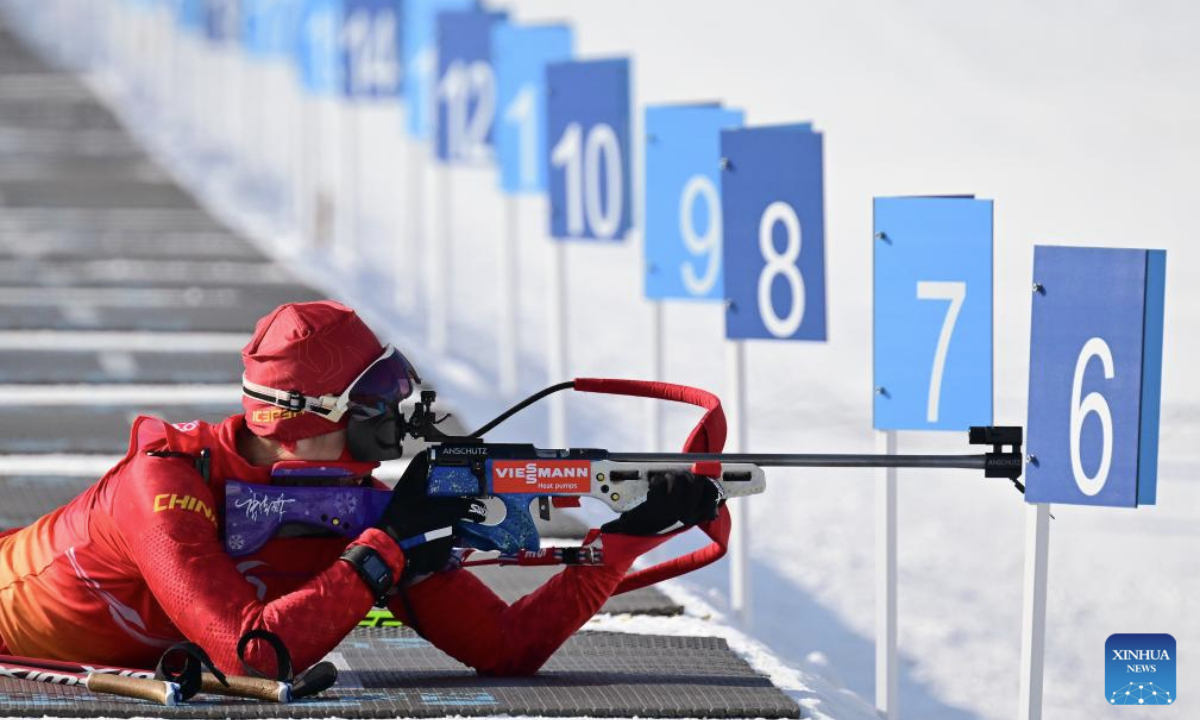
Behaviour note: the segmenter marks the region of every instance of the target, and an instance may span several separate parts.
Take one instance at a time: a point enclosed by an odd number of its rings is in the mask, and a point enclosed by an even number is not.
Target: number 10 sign
[[[1155,502],[1163,327],[1165,252],[1152,250],[1049,247],[1035,247],[1028,419],[1027,501],[1034,503],[1061,503],[1131,507]]]

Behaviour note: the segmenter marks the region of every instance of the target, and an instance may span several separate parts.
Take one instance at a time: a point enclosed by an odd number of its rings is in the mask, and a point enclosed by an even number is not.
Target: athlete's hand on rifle
[[[480,501],[469,498],[449,497],[427,497],[424,486],[428,468],[426,455],[422,453],[415,456],[393,490],[392,497],[375,527],[383,530],[399,543],[430,532],[453,526],[458,521],[482,522],[486,517],[486,508]],[[455,536],[449,535],[411,546],[405,550],[406,565],[401,578],[442,570],[448,563],[455,544]]]
[[[649,474],[649,493],[645,501],[601,527],[603,532],[631,535],[652,535],[716,519],[721,499],[720,489],[712,479],[684,471],[663,471]]]

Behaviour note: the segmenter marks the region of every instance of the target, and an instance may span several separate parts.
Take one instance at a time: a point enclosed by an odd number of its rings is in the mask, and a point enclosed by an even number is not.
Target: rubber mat
[[[581,632],[565,644],[536,676],[525,678],[484,678],[448,657],[404,628],[372,628],[355,630],[337,649],[335,659],[344,668],[338,687],[319,697],[283,706],[205,696],[182,707],[168,708],[141,702],[119,702],[70,687],[0,679],[0,706],[6,714],[61,717],[136,717],[141,716],[209,718],[385,718],[486,717],[501,716],[661,718],[800,718],[798,705],[729,649],[724,640],[706,637],[674,637]]]
[[[297,279],[279,265],[262,260],[145,259],[118,258],[78,260],[16,259],[0,259],[0,285],[26,287],[39,285],[105,287],[159,287],[176,285],[191,286],[245,286],[264,287],[299,284]]]
[[[170,177],[146,158],[133,157],[121,158],[36,157],[26,158],[17,156],[6,158],[4,163],[0,164],[0,184],[18,182],[57,180],[68,175],[77,181],[98,182],[114,178],[159,183],[169,182]],[[1,103],[0,110],[4,107]]]
[[[226,405],[181,405],[162,407],[98,406],[48,407],[7,407],[0,415],[0,453],[12,454],[35,453],[76,453],[120,455],[127,451],[132,420],[139,414],[154,415],[177,423],[197,419],[213,422],[242,410],[236,400]]]
[[[100,208],[94,207],[66,208],[13,207],[6,210],[0,218],[0,233],[7,233],[19,230],[46,229],[51,228],[66,231],[137,231],[154,230],[166,232],[171,230],[182,231],[207,230],[224,228],[219,222],[199,208]]]
[[[187,287],[165,288],[0,288],[0,330],[90,330],[208,332],[238,332],[250,337],[257,321],[281,304],[326,299],[322,295],[302,286],[220,288]],[[20,311],[9,311],[16,306]]]
[[[123,352],[0,350],[0,384],[25,383],[51,384],[64,383],[129,383],[146,384],[169,383],[214,383],[235,384],[240,381],[243,367],[240,358],[236,352],[222,353]]]
[[[184,422],[197,419],[209,422],[218,422],[228,416],[243,412],[234,387],[234,399],[229,404],[185,404],[157,407],[153,405],[98,405],[59,407],[17,406],[6,407],[0,414],[0,454],[74,453],[122,455],[127,451],[132,421],[139,415],[148,415],[174,422]],[[452,414],[441,426],[446,432],[462,434],[466,431]],[[411,457],[425,447],[424,443],[409,439],[404,442],[404,457]],[[452,407],[446,406],[441,411],[452,411]]]
[[[145,182],[132,179],[96,178],[84,178],[14,181],[0,183],[4,206],[31,206],[43,208],[66,207],[76,208],[97,207],[145,208],[196,208],[195,200],[175,186],[161,182]],[[15,133],[0,128],[0,149]]]
[[[204,228],[139,228],[117,229],[72,227],[68,228],[28,228],[16,224],[6,227],[0,220],[0,257],[52,260],[79,260],[91,258],[133,258],[144,260],[159,258],[178,260],[197,258],[224,260],[258,259],[261,255],[250,244],[215,225]]]
[[[143,151],[123,132],[111,129],[65,130],[9,128],[0,127],[0,158],[20,157],[31,158],[84,157],[124,158],[129,159],[145,157]],[[31,205],[27,202],[17,202],[16,205]],[[84,207],[96,207],[86,201]]]
[[[24,527],[40,517],[69,502],[89,487],[97,478],[72,477],[19,476],[0,477],[0,530]]]
[[[72,130],[101,128],[116,129],[120,127],[118,120],[110,111],[92,100],[71,101],[51,103],[40,101],[19,102],[12,99],[5,99],[0,105],[0,126],[28,128],[40,128],[58,130]]]

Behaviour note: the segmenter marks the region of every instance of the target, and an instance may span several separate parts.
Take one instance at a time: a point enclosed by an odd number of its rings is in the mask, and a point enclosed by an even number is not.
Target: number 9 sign
[[[1027,502],[1134,507],[1156,501],[1157,456],[1164,300],[1165,251],[1150,250],[1048,247],[1035,247],[1028,420]]]
[[[722,129],[742,126],[742,112],[714,105],[673,105],[647,108],[646,113],[646,183],[646,239],[646,297],[656,299],[719,300],[723,298],[721,233],[722,229],[720,197],[720,133]]]
[[[752,338],[826,340],[824,255],[823,160],[822,137],[807,124],[782,126],[721,131],[722,167],[723,254],[727,305],[726,336],[731,339]]]

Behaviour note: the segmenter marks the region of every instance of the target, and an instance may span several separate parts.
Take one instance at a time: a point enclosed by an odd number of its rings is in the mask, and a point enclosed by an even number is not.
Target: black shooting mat
[[[27,526],[39,518],[69,502],[93,484],[98,477],[20,476],[0,476],[0,531]]]
[[[197,419],[214,423],[242,410],[235,397],[234,403],[208,405],[178,405],[159,407],[151,406],[137,407],[125,405],[95,405],[60,407],[6,407],[0,414],[0,454],[70,453],[122,455],[127,451],[132,420],[139,414],[151,415],[173,422],[184,422]]]
[[[0,330],[89,330],[179,332],[231,332],[244,333],[248,341],[257,321],[281,304],[325,299],[323,295],[300,285],[288,286],[207,288],[199,286],[167,288],[86,288],[0,287]]]
[[[235,398],[230,403],[157,405],[102,404],[63,406],[11,406],[0,411],[0,454],[69,453],[123,455],[128,448],[130,428],[134,419],[139,415],[158,417],[173,423],[197,420],[216,423],[231,415],[241,413],[242,407],[236,395],[236,386],[232,386]],[[424,448],[426,444],[409,439],[404,442],[404,456],[409,457]],[[441,426],[446,432],[461,434],[465,431],[452,415]]]
[[[339,686],[319,697],[284,706],[201,695],[182,707],[168,708],[141,702],[100,698],[77,688],[0,679],[0,706],[6,714],[26,716],[93,717],[304,718],[335,716],[345,718],[542,716],[551,717],[742,718],[799,718],[799,706],[728,648],[724,640],[710,637],[679,637],[583,632],[569,640],[535,677],[495,678],[480,676],[437,650],[406,628],[362,628],[352,633],[335,649],[350,670],[343,670]]]
[[[145,181],[137,179],[74,176],[37,179],[0,181],[0,196],[5,206],[32,206],[42,208],[67,207],[76,208],[99,207],[158,208],[196,208],[195,201],[176,186],[158,181]],[[15,133],[0,127],[0,154],[4,149],[4,143],[26,133]]]
[[[101,351],[0,350],[0,384],[32,383],[43,384],[74,383],[98,383],[111,384],[208,383],[235,384],[240,381],[243,368],[238,352],[212,353],[192,353]]]
[[[293,286],[299,284],[298,280],[279,265],[263,260],[212,260],[191,258],[184,260],[156,259],[136,259],[129,257],[45,260],[32,258],[12,259],[0,258],[0,286],[85,286],[89,289],[100,288],[220,286],[245,287]]]
[[[251,244],[218,226],[183,229],[176,227],[153,228],[135,227],[122,228],[69,226],[64,227],[12,222],[7,224],[0,217],[0,258],[23,258],[47,260],[80,260],[100,258],[136,258],[142,260],[165,258],[176,260],[190,259],[239,260],[260,258],[260,254]]]

